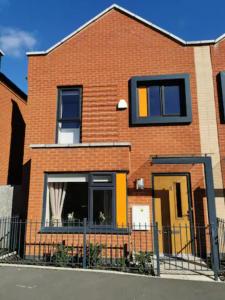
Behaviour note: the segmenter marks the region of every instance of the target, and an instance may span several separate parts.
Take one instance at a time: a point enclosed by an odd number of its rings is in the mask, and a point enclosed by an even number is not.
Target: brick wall
[[[38,149],[32,150],[31,179],[30,190],[29,194],[30,200],[28,204],[29,216],[30,219],[41,220],[42,208],[42,197],[44,190],[44,172],[83,172],[88,172],[97,170],[102,171],[129,171],[129,147],[125,147],[111,148],[112,147],[100,148],[96,148],[92,149],[91,148],[63,149]]]
[[[27,121],[27,129],[25,153],[25,163],[31,158],[32,162],[32,172],[29,201],[32,205],[29,212],[29,216],[35,215],[36,208],[40,211],[42,204],[42,189],[35,187],[35,183],[43,177],[44,165],[47,170],[51,167],[60,171],[64,168],[59,159],[63,159],[65,165],[71,165],[71,172],[76,161],[76,149],[63,149],[63,158],[59,150],[54,150],[54,160],[50,162],[41,151],[47,150],[33,150],[29,148],[29,144],[55,143],[57,92],[57,86],[83,86],[82,141],[83,142],[126,141],[132,144],[129,156],[129,166],[128,183],[129,189],[133,190],[135,178],[144,177],[146,189],[151,189],[150,180],[150,175],[153,169],[149,161],[150,155],[189,155],[201,153],[199,132],[194,55],[192,47],[185,47],[160,33],[115,10],[111,11],[47,55],[43,56],[30,56],[28,73],[29,87],[29,113]],[[137,75],[153,75],[172,74],[185,73],[190,73],[193,120],[190,125],[177,125],[132,127],[129,123],[129,110],[117,111],[116,105],[121,97],[129,102],[128,85],[131,77]],[[129,195],[130,204],[137,201],[143,202],[150,201],[151,193],[137,197]],[[193,179],[200,188],[205,186],[202,182],[202,172],[197,172],[196,179]],[[96,166],[96,170],[102,169],[102,158],[100,155]],[[165,172],[169,167],[157,167],[158,171]],[[87,169],[91,167],[87,159],[86,164]],[[38,158],[38,163],[34,161]]]
[[[21,122],[25,123],[26,113],[26,102],[16,93],[0,80],[0,185],[13,184],[17,184],[21,183],[22,160],[20,165],[18,165],[20,162],[20,155],[22,159],[23,151],[23,146],[24,132],[25,131],[21,130],[22,126]],[[16,148],[17,154],[15,154],[15,146]]]

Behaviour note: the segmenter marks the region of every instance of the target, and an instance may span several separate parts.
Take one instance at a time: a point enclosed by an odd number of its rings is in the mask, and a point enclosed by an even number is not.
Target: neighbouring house
[[[27,109],[24,164],[30,164],[30,178],[27,216],[30,221],[38,222],[27,239],[27,244],[33,244],[41,233],[48,242],[56,237],[55,233],[61,233],[65,242],[83,231],[83,221],[87,222],[86,230],[90,234],[99,233],[102,242],[108,235],[103,233],[120,234],[121,239],[146,232],[146,236],[151,235],[153,226],[157,225],[159,229],[158,242],[160,254],[179,253],[207,256],[209,250],[216,256],[217,250],[216,237],[210,233],[215,229],[216,217],[225,219],[224,184],[225,163],[224,158],[225,75],[222,61],[225,55],[224,37],[211,41],[187,42],[122,8],[114,4],[64,39],[45,51],[27,53],[29,60],[28,69],[29,102]],[[152,249],[152,243],[140,243],[139,249]],[[212,231],[208,229],[208,225],[212,226]],[[33,251],[31,245],[28,251]]]
[[[0,71],[0,218],[5,217],[9,217],[23,214],[24,212],[22,185],[23,161],[25,130],[25,117],[27,105],[27,95]],[[0,51],[0,60],[2,57],[4,52]]]

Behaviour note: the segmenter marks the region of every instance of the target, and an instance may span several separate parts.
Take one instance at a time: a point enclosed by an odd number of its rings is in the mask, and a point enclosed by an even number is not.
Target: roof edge
[[[0,81],[2,82],[6,85],[12,90],[22,99],[26,102],[27,102],[27,98],[28,98],[26,93],[22,91],[19,87],[6,76],[1,72],[0,73]]]
[[[200,40],[198,41],[188,41],[187,40],[186,45],[190,46],[188,45],[204,45],[215,44],[216,40]]]
[[[221,41],[225,38],[225,33],[221,35],[214,41],[217,43]]]
[[[141,17],[122,7],[116,4],[113,4],[107,8],[85,23],[77,29],[49,48],[47,50],[43,51],[32,51],[26,52],[26,55],[29,56],[42,55],[46,55],[61,45],[75,35],[92,23],[94,22],[107,13],[112,9],[116,9],[121,12],[151,27],[167,36],[181,44],[185,46],[198,45],[206,45],[215,44],[219,42],[223,39],[225,38],[225,33],[220,36],[216,39],[206,40],[190,41],[186,41],[173,34],[166,30],[152,23]]]
[[[45,55],[47,54],[65,42],[73,36],[89,25],[94,22],[107,13],[112,9],[116,9],[124,13],[153,28],[163,33],[173,39],[182,44],[187,44],[184,40],[169,32],[154,24],[139,16],[120,6],[116,4],[113,4],[101,12],[93,18],[68,35],[58,42],[46,50],[44,51],[32,51],[26,52],[27,57],[28,56],[37,55]]]

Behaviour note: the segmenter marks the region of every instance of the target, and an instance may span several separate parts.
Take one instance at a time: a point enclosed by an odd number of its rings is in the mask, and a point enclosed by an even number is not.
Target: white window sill
[[[37,148],[80,148],[99,147],[131,147],[131,143],[127,142],[102,142],[97,143],[87,143],[69,144],[30,144],[30,148],[34,149]]]

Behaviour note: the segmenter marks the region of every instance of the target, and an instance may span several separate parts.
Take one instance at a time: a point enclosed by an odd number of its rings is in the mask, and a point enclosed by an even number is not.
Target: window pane
[[[182,212],[182,204],[181,189],[181,184],[177,182],[175,185],[176,189],[176,200],[177,212],[177,216],[178,218],[182,218],[183,217]]]
[[[164,89],[164,114],[167,115],[181,115],[180,95],[180,87],[179,85],[175,85],[173,86],[165,86]]]
[[[64,90],[66,91],[62,91],[62,95],[61,97],[62,101],[62,105],[61,118],[64,119],[79,118],[80,116],[80,98],[79,91],[76,90],[72,91],[73,90],[69,91]]]
[[[94,224],[99,225],[111,225],[112,223],[112,190],[94,190],[93,193],[93,220]]]
[[[150,86],[149,88],[149,92],[150,110],[150,116],[159,116],[161,115],[161,111],[160,94],[160,87],[158,86]]]
[[[68,129],[75,128],[73,129],[77,128],[80,128],[80,122],[63,122],[59,123],[62,125],[60,127],[64,129]]]
[[[63,144],[71,144],[80,143],[80,123],[78,122],[61,122],[63,123],[59,123],[58,134],[58,143]]]
[[[66,226],[81,226],[84,218],[88,218],[88,183],[67,183],[67,189],[63,208],[62,213],[63,225]]]
[[[54,182],[48,183],[48,188],[49,192],[48,201],[46,207],[46,225],[49,226],[59,227],[64,226],[82,226],[83,219],[88,217],[88,183],[72,182]],[[62,204],[62,207],[59,205]]]

